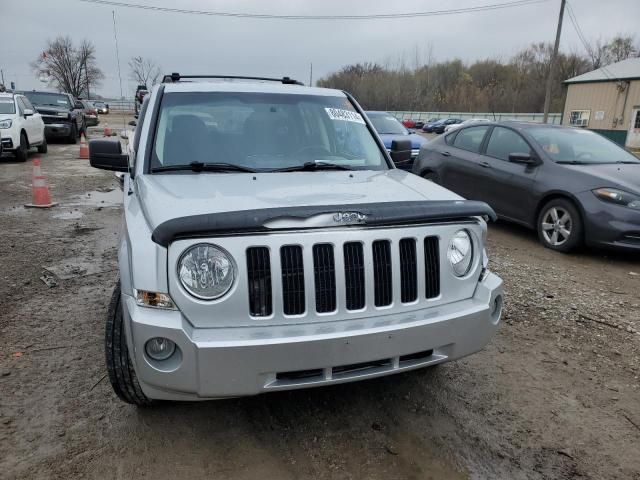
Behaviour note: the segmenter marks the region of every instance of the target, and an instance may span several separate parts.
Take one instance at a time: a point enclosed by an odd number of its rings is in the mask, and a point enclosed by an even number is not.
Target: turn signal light
[[[154,308],[175,310],[176,306],[168,294],[156,292],[137,290],[135,290],[136,303],[141,306]]]

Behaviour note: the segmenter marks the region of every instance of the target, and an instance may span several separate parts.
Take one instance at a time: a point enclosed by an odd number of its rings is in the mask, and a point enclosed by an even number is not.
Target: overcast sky
[[[124,95],[133,96],[127,61],[134,55],[149,57],[161,65],[163,72],[200,73],[270,76],[290,75],[307,83],[309,79],[309,63],[313,63],[314,80],[347,64],[366,61],[381,62],[400,57],[404,53],[408,60],[414,58],[417,46],[424,56],[431,46],[433,60],[445,60],[457,57],[467,61],[488,57],[509,58],[513,53],[533,42],[554,40],[560,0],[548,0],[542,3],[490,11],[444,16],[387,20],[355,21],[266,20],[217,17],[159,12],[84,3],[78,0],[0,0],[0,65],[7,84],[13,79],[21,89],[43,88],[31,72],[28,64],[43,50],[47,40],[66,33],[76,42],[86,37],[95,43],[99,63],[105,74],[105,80],[97,92],[106,96],[120,96],[111,11],[115,10],[116,15]],[[398,13],[439,10],[502,3],[509,0],[417,0],[387,1],[357,0],[179,0],[120,0],[124,2],[199,10],[300,15]],[[584,35],[591,39],[612,37],[617,32],[633,34],[638,31],[640,0],[570,0]],[[561,46],[565,50],[585,51],[565,14]]]

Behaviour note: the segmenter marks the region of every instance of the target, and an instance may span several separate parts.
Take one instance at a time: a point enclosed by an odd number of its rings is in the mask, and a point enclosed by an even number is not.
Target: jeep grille
[[[280,247],[279,256],[283,292],[274,293],[282,296],[283,314],[288,315],[303,315],[309,306],[314,306],[317,313],[329,313],[337,310],[337,285],[344,285],[344,297],[346,309],[351,311],[363,309],[366,303],[365,258],[363,244],[359,242],[347,242],[338,246],[328,243],[314,244],[312,253],[313,265],[304,265],[303,247],[296,245],[285,245]],[[399,241],[398,258],[393,258],[390,240],[377,240],[371,243],[370,258],[373,264],[373,299],[375,307],[384,307],[392,304],[394,288],[399,288],[402,303],[411,303],[418,300],[418,276],[421,272],[425,277],[424,299],[436,298],[440,293],[439,247],[437,237],[430,236],[423,239],[424,257],[424,268],[418,268],[416,238],[404,238]],[[247,264],[247,277],[249,284],[249,311],[253,317],[269,317],[273,312],[270,250],[266,247],[251,247],[246,250]],[[305,291],[305,268],[313,273],[313,292]],[[400,281],[398,285],[393,284],[392,265],[396,261],[400,269]],[[336,269],[336,248],[344,258],[343,269]],[[342,281],[337,281],[336,276],[342,276]]]

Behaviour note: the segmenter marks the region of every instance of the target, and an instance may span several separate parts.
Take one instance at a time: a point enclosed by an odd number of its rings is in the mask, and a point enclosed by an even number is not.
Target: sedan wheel
[[[557,199],[551,201],[543,208],[538,220],[538,234],[543,244],[549,248],[560,251],[567,252],[574,248],[581,242],[582,236],[582,225],[580,216],[573,204],[567,200],[561,199]]]
[[[542,225],[542,233],[546,241],[555,247],[563,245],[571,237],[572,219],[569,213],[560,207],[553,207],[546,212]]]

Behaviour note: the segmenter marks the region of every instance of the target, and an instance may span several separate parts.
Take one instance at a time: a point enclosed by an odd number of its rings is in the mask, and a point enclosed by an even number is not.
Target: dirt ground
[[[442,479],[640,479],[640,256],[587,250],[567,256],[541,248],[532,232],[502,223],[491,225],[488,245],[492,269],[504,278],[507,295],[505,315],[496,337],[481,353],[439,367],[355,384],[238,399],[192,404],[166,404],[144,411],[118,401],[107,380],[103,357],[103,320],[116,275],[116,243],[120,221],[119,190],[112,174],[91,169],[86,160],[75,159],[79,147],[56,144],[40,159],[57,207],[47,210],[27,210],[23,206],[30,198],[31,159],[25,165],[4,157],[0,163],[0,462],[0,478],[21,479],[239,478]],[[50,288],[41,279],[58,282]],[[119,122],[109,118],[112,129]]]

